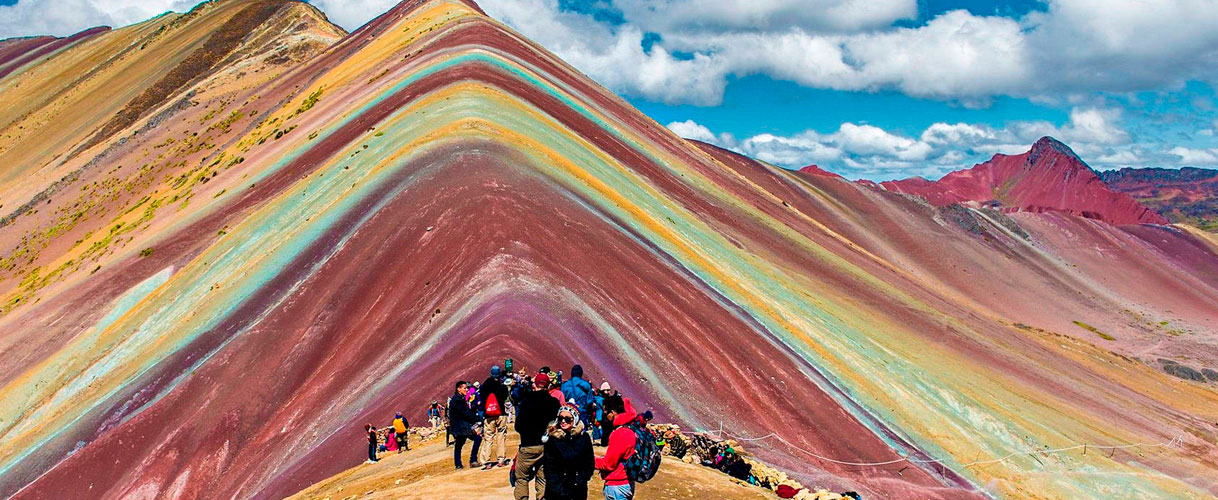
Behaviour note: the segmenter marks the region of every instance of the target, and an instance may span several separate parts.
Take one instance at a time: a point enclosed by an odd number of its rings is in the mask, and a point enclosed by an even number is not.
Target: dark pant
[[[586,482],[584,484],[576,486],[570,486],[564,489],[563,494],[558,494],[554,492],[546,492],[545,500],[588,500],[588,487]]]
[[[611,422],[607,421],[601,421],[601,441],[600,446],[604,447],[608,446],[609,437],[613,430]]]
[[[377,449],[378,445],[374,443],[369,443],[368,448],[368,459],[371,461],[377,461],[376,452],[377,454]]]
[[[399,449],[399,453],[401,449],[409,450],[408,435],[404,433],[396,435],[397,442]]]
[[[454,464],[458,467],[462,466],[461,459],[461,451],[467,439],[472,441],[472,448],[470,454],[470,463],[472,464],[476,462],[482,438],[476,434],[471,436],[454,436]]]

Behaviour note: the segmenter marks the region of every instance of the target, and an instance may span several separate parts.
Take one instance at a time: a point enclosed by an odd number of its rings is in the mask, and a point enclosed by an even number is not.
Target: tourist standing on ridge
[[[602,434],[603,406],[606,395],[604,393],[608,391],[610,386],[607,381],[602,383],[599,389],[593,392],[592,400],[593,410],[589,416],[591,418],[586,421],[591,431],[591,435],[594,442],[599,443],[603,447],[607,444],[602,442]]]
[[[397,412],[393,421],[392,426],[396,434],[398,454],[402,452],[403,448],[409,452],[408,433],[409,425],[407,420],[401,412]]]
[[[440,411],[439,406],[437,401],[433,401],[427,411],[427,416],[430,424],[433,429],[440,427],[441,423]]]
[[[483,418],[483,440],[487,443],[481,450],[480,458],[484,465],[484,470],[493,468],[497,465],[506,466],[510,463],[506,456],[507,419],[504,410],[510,396],[508,391],[501,381],[502,372],[500,366],[495,365],[490,368],[490,376],[482,383],[479,394],[478,409]],[[492,461],[492,451],[497,451],[496,460]]]
[[[377,434],[377,429],[369,423],[365,425],[365,431],[367,435],[368,443],[368,463],[374,463],[378,461],[377,456],[378,441]]]
[[[536,390],[523,394],[519,405],[515,427],[520,436],[520,443],[513,475],[515,479],[514,494],[516,500],[529,500],[529,482],[534,480],[536,496],[539,500],[545,497],[546,484],[542,459],[544,452],[542,437],[551,422],[557,415],[560,405],[548,392],[549,378],[545,373],[539,373],[534,380]]]
[[[608,439],[613,428],[612,421],[607,415],[604,409],[605,401],[614,396],[619,394],[612,389],[608,381],[604,381],[600,387],[598,396],[601,408],[598,409],[598,416],[595,423],[600,427],[599,438],[599,444],[603,447],[608,446]]]
[[[503,382],[508,394],[508,398],[503,405],[503,413],[506,424],[510,424],[514,423],[515,415],[515,404],[517,393],[514,392],[514,389],[517,385],[514,374],[507,372],[507,376],[503,377]]]
[[[469,391],[469,385],[464,381],[456,382],[455,393],[451,396],[448,410],[450,422],[449,429],[454,438],[454,463],[456,469],[462,469],[461,454],[463,446],[467,439],[473,442],[470,454],[470,467],[476,467],[480,465],[477,459],[482,438],[475,432],[474,427],[478,419],[477,415],[467,402],[466,398]]]
[[[576,408],[578,409],[581,422],[590,422],[590,416],[593,412],[593,390],[590,382],[583,378],[583,370],[581,365],[575,364],[571,370],[571,378],[561,385],[561,391],[567,401],[573,401]]]
[[[544,438],[544,452],[543,457],[545,481],[545,500],[586,500],[588,496],[588,483],[594,472],[594,453],[591,439],[579,417],[579,407],[567,405],[561,408],[555,421],[551,423]]]
[[[634,455],[637,438],[635,432],[626,426],[638,417],[628,400],[617,394],[606,399],[605,404],[605,411],[607,419],[611,420],[614,428],[608,439],[608,447],[604,456],[595,459],[595,465],[605,482],[603,493],[605,500],[633,500],[635,484],[629,479],[625,466],[626,462]]]

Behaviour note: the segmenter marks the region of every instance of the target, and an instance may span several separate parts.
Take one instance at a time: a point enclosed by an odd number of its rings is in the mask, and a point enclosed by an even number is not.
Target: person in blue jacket
[[[581,422],[591,422],[590,418],[594,413],[594,392],[591,385],[587,380],[583,378],[584,373],[581,365],[575,364],[571,370],[571,378],[562,384],[560,390],[567,399],[563,404],[573,401],[575,407],[579,409],[580,415]]]

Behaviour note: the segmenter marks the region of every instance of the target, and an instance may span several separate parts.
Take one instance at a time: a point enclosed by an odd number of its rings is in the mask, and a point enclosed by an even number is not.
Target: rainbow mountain
[[[749,449],[811,485],[860,491],[865,498],[1212,498],[1218,493],[1218,385],[1204,375],[1218,368],[1218,245],[1211,233],[1161,223],[1121,225],[1062,213],[1005,212],[957,204],[936,207],[922,199],[826,176],[790,171],[676,136],[547,51],[462,0],[408,0],[349,35],[309,5],[286,0],[218,0],[126,28],[91,31],[71,39],[0,43],[0,103],[0,357],[0,496],[18,498],[279,498],[360,462],[363,423],[443,397],[456,379],[482,379],[489,365],[510,356],[523,365],[579,363],[667,421],[759,440]],[[1083,444],[1144,445],[1105,452],[1047,452]]]

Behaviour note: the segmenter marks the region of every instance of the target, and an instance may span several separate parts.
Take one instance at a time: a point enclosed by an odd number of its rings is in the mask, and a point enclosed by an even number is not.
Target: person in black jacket
[[[533,480],[537,498],[544,498],[546,484],[542,460],[544,449],[542,438],[551,422],[557,415],[560,403],[548,394],[549,380],[547,374],[538,374],[534,381],[535,388],[540,389],[525,393],[522,397],[517,413],[515,429],[520,436],[520,444],[513,473],[515,480],[514,495],[517,500],[529,500],[529,482]]]
[[[454,395],[450,398],[449,405],[450,432],[454,437],[454,463],[456,469],[462,469],[461,452],[466,440],[471,440],[473,444],[470,455],[470,467],[478,467],[477,458],[482,438],[477,433],[474,428],[478,420],[477,414],[465,400],[470,386],[464,381],[458,381]]]
[[[595,469],[593,447],[591,437],[585,430],[585,424],[580,418],[581,410],[574,405],[565,405],[559,410],[556,420],[550,424],[546,435],[542,438],[544,442],[544,451],[543,458],[545,481],[545,499],[550,500],[586,500],[588,496],[588,482],[591,478]]]
[[[506,456],[507,418],[505,408],[510,396],[508,389],[501,381],[502,370],[497,364],[490,368],[490,375],[483,383],[479,392],[478,409],[483,418],[482,422],[483,438],[488,447],[482,448],[480,458],[484,464],[484,469],[489,469],[497,466],[507,466],[509,462]],[[494,451],[498,451],[498,455],[492,456]],[[494,404],[488,405],[492,400]]]

